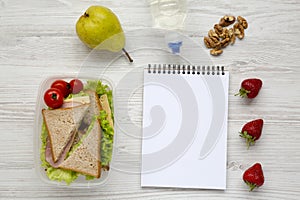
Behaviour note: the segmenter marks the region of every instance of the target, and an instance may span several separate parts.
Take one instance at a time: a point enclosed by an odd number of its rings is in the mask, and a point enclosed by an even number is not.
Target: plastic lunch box
[[[45,168],[41,166],[40,149],[42,144],[41,139],[41,133],[43,120],[42,113],[42,109],[47,107],[44,102],[43,98],[45,90],[49,89],[51,84],[56,80],[60,79],[68,81],[75,78],[80,79],[85,84],[87,80],[99,80],[91,77],[81,77],[69,75],[65,75],[63,76],[54,76],[46,78],[40,85],[37,98],[36,111],[35,119],[34,124],[34,139],[35,169],[37,174],[43,182],[50,184],[59,186],[74,187],[87,187],[101,185],[105,183],[109,176],[110,172],[109,170],[107,171],[102,170],[100,179],[86,180],[84,176],[80,175],[75,181],[68,185],[64,182],[53,181],[48,178],[45,172]],[[107,85],[112,91],[113,89],[112,81],[105,77],[101,77],[100,80],[103,84]],[[113,97],[114,99],[114,94]],[[114,140],[115,142],[115,137]]]

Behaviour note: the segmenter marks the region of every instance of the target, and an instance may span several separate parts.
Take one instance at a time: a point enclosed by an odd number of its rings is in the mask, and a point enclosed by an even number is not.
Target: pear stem
[[[128,52],[123,48],[122,47],[122,51],[123,51],[130,62],[133,62],[133,60],[130,56]]]

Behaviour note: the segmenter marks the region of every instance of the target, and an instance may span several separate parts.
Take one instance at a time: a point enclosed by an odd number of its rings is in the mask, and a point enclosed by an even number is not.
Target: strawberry
[[[260,163],[255,163],[255,164],[246,170],[243,175],[243,179],[246,184],[250,187],[250,191],[252,191],[254,188],[262,186],[264,183],[264,177],[262,167]]]
[[[246,79],[243,81],[242,81],[240,90],[239,91],[235,96],[240,95],[238,96],[244,97],[251,98],[249,99],[255,98],[258,94],[262,86],[262,81],[260,79],[254,78],[250,78],[252,79]]]
[[[243,126],[241,133],[240,131],[240,136],[246,139],[246,143],[248,147],[248,149],[250,145],[254,145],[256,140],[258,140],[261,136],[262,132],[263,124],[264,123],[262,119],[258,119],[251,121],[247,123]]]

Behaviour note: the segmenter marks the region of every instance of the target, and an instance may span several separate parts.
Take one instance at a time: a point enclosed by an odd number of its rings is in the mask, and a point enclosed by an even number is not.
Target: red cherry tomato
[[[78,93],[82,90],[83,90],[83,85],[82,81],[81,81],[78,79],[74,79],[70,81],[71,90],[73,94],[77,94]]]
[[[47,106],[54,109],[57,108],[61,107],[63,103],[64,98],[63,96],[63,92],[62,94],[61,90],[55,88],[51,88],[47,90],[44,95],[44,100]]]
[[[63,80],[56,80],[56,81],[52,83],[51,88],[55,88],[61,90],[61,91],[63,94],[64,98],[68,97],[68,96],[71,92],[71,87],[69,83]]]

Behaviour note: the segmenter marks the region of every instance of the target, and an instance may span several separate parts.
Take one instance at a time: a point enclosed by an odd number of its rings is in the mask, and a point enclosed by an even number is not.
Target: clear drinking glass
[[[173,30],[179,30],[183,29],[186,16],[186,0],[148,0],[153,18],[154,23],[154,27],[159,28],[161,28]]]

